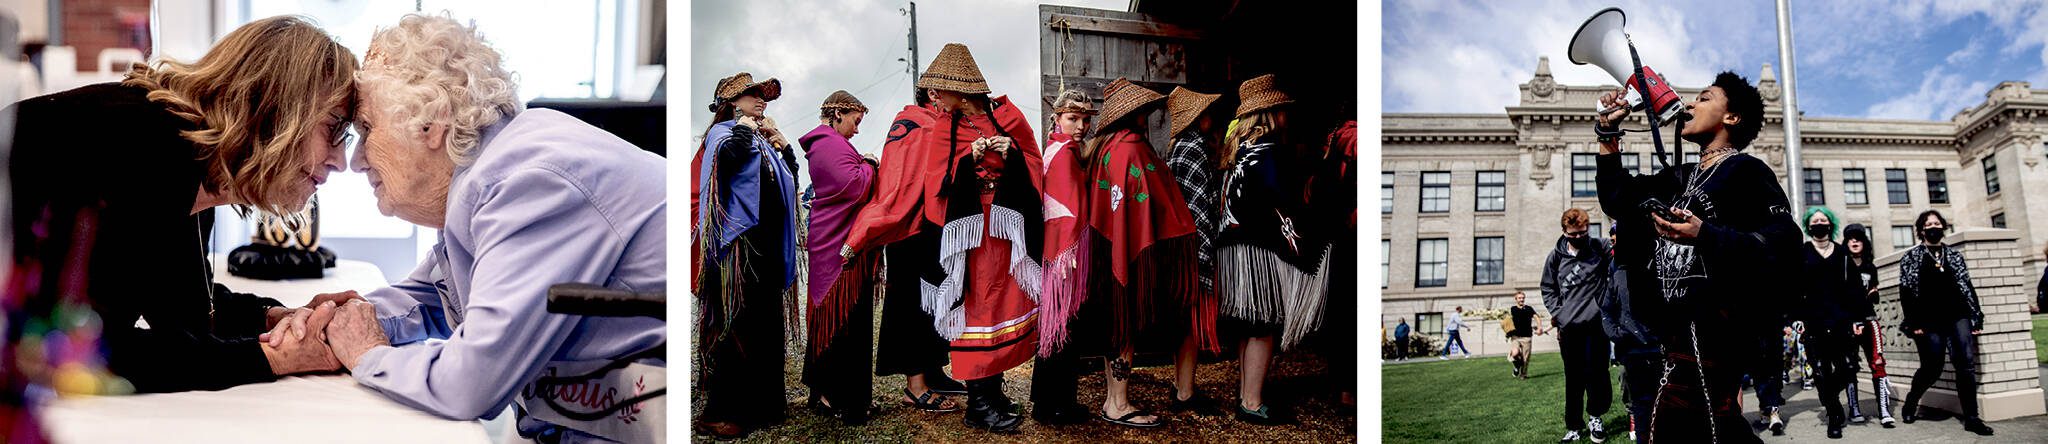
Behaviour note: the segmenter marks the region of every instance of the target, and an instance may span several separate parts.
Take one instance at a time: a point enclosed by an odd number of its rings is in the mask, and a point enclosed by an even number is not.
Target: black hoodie
[[[1568,239],[1560,237],[1545,264],[1541,284],[1542,299],[1556,326],[1566,326],[1600,321],[1602,301],[1607,293],[1608,269],[1608,256],[1604,245],[1597,239],[1587,238],[1588,248],[1580,249],[1575,256],[1567,249]]]

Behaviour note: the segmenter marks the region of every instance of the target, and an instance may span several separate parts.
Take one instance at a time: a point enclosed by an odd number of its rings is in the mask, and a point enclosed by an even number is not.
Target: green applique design
[[[1144,202],[1148,199],[1149,195],[1143,192],[1141,192],[1135,195],[1135,200],[1140,203]]]
[[[1145,171],[1149,172],[1153,172],[1156,171],[1156,166],[1152,164],[1149,164],[1145,165]]]
[[[1111,187],[1110,183],[1106,180],[1097,180],[1099,189],[1107,190]]]
[[[1137,178],[1142,177],[1141,174],[1142,174],[1140,170],[1137,166],[1133,165],[1134,166],[1129,167],[1129,173],[1133,178]]]

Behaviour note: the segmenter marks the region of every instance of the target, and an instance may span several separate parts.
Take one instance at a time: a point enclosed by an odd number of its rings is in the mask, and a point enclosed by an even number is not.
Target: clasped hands
[[[258,337],[262,349],[275,375],[326,372],[355,368],[361,356],[374,347],[388,344],[388,338],[377,320],[374,306],[354,291],[316,295],[312,301],[300,308],[272,308],[266,316],[266,325],[270,330]]]

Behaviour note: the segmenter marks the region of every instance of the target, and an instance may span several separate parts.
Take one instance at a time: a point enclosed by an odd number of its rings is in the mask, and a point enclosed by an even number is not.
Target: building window
[[[1843,186],[1846,205],[1868,205],[1866,175],[1864,169],[1844,169],[1843,174]]]
[[[1891,227],[1892,234],[1892,246],[1896,249],[1909,248],[1915,241],[1914,230],[1912,226],[1908,225],[1895,225]]]
[[[1987,191],[1987,195],[1994,195],[1999,193],[2000,187],[1997,171],[1995,156],[1987,156],[1981,161],[1983,165],[1983,170]]]
[[[1593,197],[1597,195],[1596,185],[1597,167],[1596,155],[1588,153],[1573,153],[1572,158],[1572,197]]]
[[[1395,173],[1389,172],[1383,172],[1381,177],[1382,181],[1381,192],[1382,214],[1392,214],[1394,205],[1395,179]]]
[[[1416,287],[1442,287],[1446,285],[1448,272],[1448,239],[1423,239],[1418,241],[1416,281]]]
[[[2000,213],[1992,216],[1991,219],[1991,223],[1993,227],[2002,229],[2007,227],[2005,214]]]
[[[1907,187],[1906,170],[1902,169],[1886,169],[1885,174],[1886,186],[1888,197],[1888,203],[1893,204],[1910,204],[1910,200]]]
[[[1479,285],[1500,284],[1504,282],[1504,237],[1482,237],[1475,239],[1474,248],[1475,253],[1474,284]]]
[[[1382,239],[1382,289],[1389,287],[1390,265],[1390,260],[1391,240]]]
[[[1803,191],[1806,205],[1825,205],[1822,172],[1820,169],[1807,168],[1802,170],[1803,184]]]
[[[1426,213],[1440,213],[1449,212],[1451,172],[1424,172],[1422,175],[1421,212]]]
[[[1945,170],[1941,169],[1930,169],[1925,171],[1928,189],[1929,201],[1936,204],[1945,204],[1949,202],[1948,187],[1946,179]]]
[[[1417,313],[1415,316],[1416,319],[1414,333],[1425,335],[1432,337],[1441,337],[1444,333],[1445,314],[1437,313]]]
[[[1602,223],[1594,222],[1596,223],[1589,223],[1587,235],[1595,239],[1598,239],[1605,243],[1605,232],[1602,228]]]
[[[1505,171],[1482,171],[1477,173],[1477,181],[1475,211],[1504,211],[1506,202],[1505,193]]]
[[[1683,163],[1699,163],[1701,158],[1699,152],[1695,151],[1696,152],[1687,152],[1683,157]]]
[[[1640,162],[1641,156],[1633,153],[1622,153],[1620,159],[1624,169],[1632,174],[1641,174],[1640,167]]]

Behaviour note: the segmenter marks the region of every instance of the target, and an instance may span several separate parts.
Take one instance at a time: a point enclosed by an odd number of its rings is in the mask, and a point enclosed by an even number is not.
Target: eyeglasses
[[[1577,231],[1569,231],[1565,233],[1565,237],[1574,238],[1584,237],[1589,234],[1589,230],[1581,230]]]
[[[352,135],[348,131],[349,127],[354,124],[341,116],[329,116],[333,119],[329,131],[330,148],[346,148],[353,139]]]

